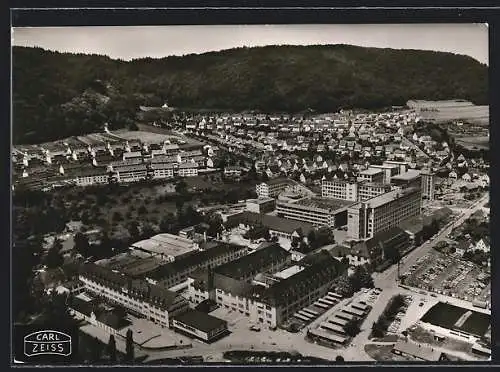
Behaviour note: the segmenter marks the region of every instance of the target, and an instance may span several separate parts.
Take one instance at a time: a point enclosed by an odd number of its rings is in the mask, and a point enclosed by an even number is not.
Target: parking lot
[[[414,301],[413,296],[409,295],[405,295],[405,305],[396,315],[394,320],[389,326],[387,330],[388,332],[393,333],[399,333],[401,326],[402,321],[406,314],[409,308],[413,302]]]
[[[460,260],[458,256],[443,254],[439,252],[432,251],[419,259],[407,272],[403,273],[403,283],[411,287],[419,288],[453,297],[460,298],[469,301],[489,301],[491,294],[489,282],[489,277],[482,268],[472,262]]]

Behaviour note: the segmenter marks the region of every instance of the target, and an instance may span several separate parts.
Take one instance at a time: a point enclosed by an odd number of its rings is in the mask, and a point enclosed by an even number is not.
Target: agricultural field
[[[489,140],[490,142],[489,136],[467,136],[462,137],[456,137],[455,139],[455,143],[469,150],[474,150],[489,149]]]
[[[438,104],[426,111],[422,111],[422,115],[424,119],[431,120],[438,122],[443,122],[455,120],[460,120],[482,124],[487,124],[489,120],[489,106],[477,106],[472,104],[468,105],[447,105],[440,106]]]

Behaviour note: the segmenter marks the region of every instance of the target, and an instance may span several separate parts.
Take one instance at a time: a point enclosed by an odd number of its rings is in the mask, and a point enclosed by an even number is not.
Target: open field
[[[487,124],[489,120],[489,106],[477,106],[472,104],[468,105],[450,105],[447,103],[443,105],[436,103],[433,107],[421,112],[423,119],[432,120],[438,122],[442,122],[456,120],[461,120],[483,124]]]
[[[489,140],[490,142],[489,136],[481,136],[473,137],[475,136],[471,136],[467,137],[456,137],[455,139],[455,143],[469,150],[475,150],[488,149],[489,147]]]
[[[177,136],[173,135],[168,135],[156,133],[145,131],[136,131],[120,130],[113,133],[126,140],[139,140],[143,143],[151,144],[152,143],[162,143],[168,140],[170,141],[175,140],[183,140]]]

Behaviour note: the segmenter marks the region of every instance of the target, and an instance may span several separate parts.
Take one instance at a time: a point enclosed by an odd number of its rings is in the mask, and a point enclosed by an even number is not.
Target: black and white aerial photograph
[[[346,363],[481,362],[491,360],[490,153],[488,82],[488,25],[471,23],[337,24],[12,27],[12,145],[11,149],[12,281],[13,364],[122,365],[336,365]]]

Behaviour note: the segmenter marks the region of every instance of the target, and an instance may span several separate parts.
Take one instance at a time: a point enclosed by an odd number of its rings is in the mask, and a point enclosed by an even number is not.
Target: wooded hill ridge
[[[14,143],[35,143],[103,130],[103,122],[109,122],[111,128],[127,127],[135,122],[139,106],[160,106],[166,101],[170,106],[211,109],[276,111],[292,113],[310,109],[320,112],[332,112],[342,108],[356,108],[373,109],[394,105],[403,105],[410,99],[438,100],[460,98],[479,104],[487,104],[488,84],[488,67],[470,57],[441,52],[369,48],[346,45],[320,45],[316,46],[273,46],[232,49],[195,55],[175,56],[158,59],[146,58],[129,61],[116,60],[103,56],[53,52],[39,48],[13,47],[13,117]]]

